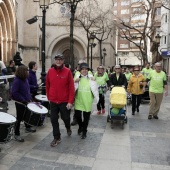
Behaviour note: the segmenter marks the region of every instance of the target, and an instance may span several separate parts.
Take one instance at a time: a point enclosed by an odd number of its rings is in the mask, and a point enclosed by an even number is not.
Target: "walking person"
[[[81,135],[81,138],[84,139],[86,138],[87,130],[88,125],[92,107],[93,99],[95,96],[98,101],[98,97],[99,97],[97,84],[94,80],[93,76],[89,74],[88,75],[89,68],[87,64],[88,63],[81,63],[80,66],[80,76],[76,78],[75,82],[77,86],[76,87],[75,106],[74,104],[75,110],[75,116],[79,126],[78,133],[78,135]],[[82,118],[82,113],[83,115],[83,121]],[[82,136],[81,134],[82,132]]]
[[[16,118],[17,120],[15,130],[15,139],[20,142],[24,142],[24,140],[20,135],[20,125],[22,120],[23,122],[24,113],[25,115],[26,107],[27,103],[31,101],[30,86],[29,88],[28,77],[28,68],[25,66],[21,66],[17,68],[15,75],[16,76],[13,82],[12,88],[11,91],[12,99],[15,100],[16,112]],[[26,130],[30,132],[35,132],[36,130],[32,128],[27,124],[25,122]]]
[[[142,95],[145,90],[145,86],[146,84],[144,76],[140,73],[140,69],[138,66],[134,67],[133,71],[133,75],[131,77],[129,81],[127,90],[129,91],[127,92],[132,94],[132,115],[135,115],[135,111],[137,111],[139,114],[139,107],[141,103]]]
[[[111,87],[118,86],[128,87],[127,86],[127,80],[124,74],[122,72],[121,74],[121,69],[120,65],[116,65],[115,68],[115,73],[111,74],[110,79]]]
[[[163,94],[164,92],[166,97],[168,95],[168,91],[167,80],[165,72],[163,72],[161,66],[162,68],[161,63],[157,62],[155,65],[155,70],[151,71],[147,78],[147,82],[150,81],[149,90],[150,101],[149,114],[148,119],[153,119],[151,118],[158,119],[158,115],[160,108],[161,103],[163,98]]]
[[[70,125],[70,116],[71,108],[73,104],[74,100],[74,94],[75,92],[74,87],[74,83],[71,71],[67,68],[64,65],[64,59],[63,55],[59,54],[57,54],[54,59],[55,59],[55,63],[56,65],[52,68],[50,68],[47,74],[46,79],[46,91],[47,97],[50,102],[51,114],[51,121],[53,129],[53,134],[54,138],[52,142],[51,143],[51,147],[55,146],[61,142],[61,136],[60,132],[58,118],[59,120],[59,113],[60,111],[61,118],[64,122],[65,126],[66,127],[68,136],[70,136],[72,133]]]
[[[148,75],[149,75],[152,70],[151,66],[150,68],[150,63],[146,63],[145,68],[142,69],[142,74],[144,75],[145,79],[146,79]]]
[[[104,67],[103,66],[99,66],[97,69],[97,71],[94,75],[94,77],[97,83],[99,92],[99,102],[97,104],[97,111],[98,109],[97,113],[99,116],[102,112],[102,114],[105,114],[105,96],[104,96],[106,92],[107,88],[107,85],[109,88],[110,84],[109,78],[107,72],[104,71]]]
[[[128,82],[129,81],[132,75],[132,72],[131,74],[128,68],[126,68],[126,72],[125,70],[124,74],[126,78]]]

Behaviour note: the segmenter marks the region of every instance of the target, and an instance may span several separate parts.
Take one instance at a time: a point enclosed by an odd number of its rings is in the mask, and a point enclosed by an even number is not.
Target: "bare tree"
[[[136,47],[137,47],[141,54],[143,62],[143,64],[149,61],[147,56],[148,52],[148,39],[151,43],[153,41],[152,36],[153,33],[155,28],[155,20],[151,20],[151,15],[153,14],[155,7],[156,3],[160,2],[157,0],[149,0],[141,1],[139,0],[137,8],[132,7],[131,5],[130,10],[131,13],[130,18],[123,18],[125,19],[120,18],[116,18],[117,20],[116,24],[118,28],[118,36],[119,36],[127,40]],[[134,21],[139,21],[137,22]]]
[[[100,48],[100,57],[99,55],[100,60],[100,64],[102,64],[102,42],[108,39],[109,35],[111,32],[113,28],[113,21],[110,16],[112,15],[112,11],[109,9],[107,9],[103,10],[100,6],[97,0],[90,0],[92,1],[87,0],[83,2],[85,3],[83,5],[83,3],[75,17],[79,24],[83,27],[86,32],[87,40],[88,40],[87,49],[87,61],[89,64],[89,37],[91,33],[95,34],[95,38],[98,40]]]

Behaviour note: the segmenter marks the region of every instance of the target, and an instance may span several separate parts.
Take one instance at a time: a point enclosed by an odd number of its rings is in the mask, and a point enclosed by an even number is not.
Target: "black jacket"
[[[111,85],[117,86],[120,86],[125,85],[123,86],[127,87],[127,80],[124,74],[120,73],[118,80],[117,81],[116,73],[112,74],[111,73],[110,80]]]

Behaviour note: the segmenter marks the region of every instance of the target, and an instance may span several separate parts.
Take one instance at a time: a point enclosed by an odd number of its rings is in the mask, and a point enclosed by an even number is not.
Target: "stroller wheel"
[[[125,116],[124,123],[126,123],[127,125],[128,120],[127,116],[126,118]]]
[[[124,121],[122,121],[121,126],[122,129],[124,129]]]

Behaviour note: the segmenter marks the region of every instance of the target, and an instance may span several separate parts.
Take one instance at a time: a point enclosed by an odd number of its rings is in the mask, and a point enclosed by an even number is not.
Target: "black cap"
[[[81,63],[80,66],[80,70],[84,68],[90,69],[89,68],[89,67],[87,63]]]
[[[64,59],[64,56],[62,54],[58,54],[54,57],[54,59],[61,58],[59,59]]]

